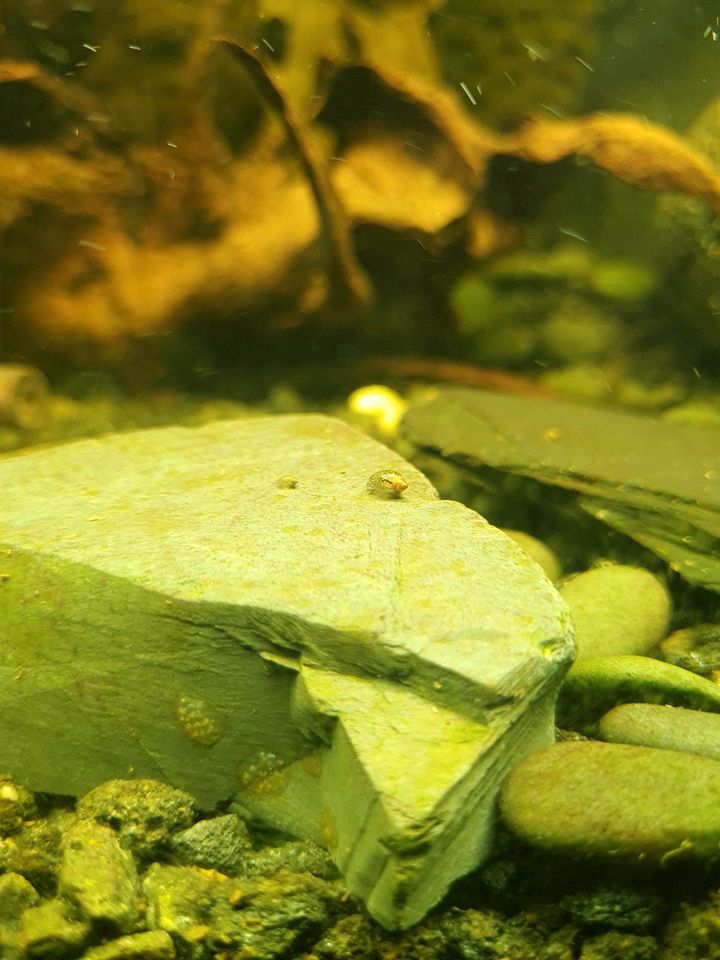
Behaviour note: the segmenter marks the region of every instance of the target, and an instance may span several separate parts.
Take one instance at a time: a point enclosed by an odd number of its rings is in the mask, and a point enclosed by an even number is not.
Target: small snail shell
[[[371,475],[367,482],[367,490],[373,493],[379,493],[389,497],[398,497],[407,489],[408,483],[404,477],[398,472],[393,470],[386,469],[375,472]]]

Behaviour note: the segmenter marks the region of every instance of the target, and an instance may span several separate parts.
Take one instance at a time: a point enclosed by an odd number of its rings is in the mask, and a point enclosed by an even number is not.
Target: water
[[[720,617],[713,589],[693,591],[665,562],[602,523],[606,508],[582,515],[572,495],[490,469],[473,473],[422,455],[400,436],[401,415],[443,382],[509,392],[531,405],[536,394],[588,405],[607,406],[707,428],[711,450],[720,420],[720,239],[717,220],[720,209],[720,18],[711,2],[603,0],[212,0],[4,0],[0,18],[0,460],[25,448],[147,427],[316,411],[340,417],[394,448],[357,482],[357,498],[368,497],[368,477],[398,475],[392,457],[412,457],[445,496],[479,509],[495,523],[541,536],[569,574],[607,559],[646,566],[667,583],[676,607],[671,627],[689,627]],[[180,688],[168,653],[168,716],[153,706],[161,745],[165,720],[184,741],[157,748],[157,779],[186,784],[189,755],[201,765],[224,738],[228,718],[212,702],[220,686],[233,703],[234,685],[204,675]],[[252,734],[253,778],[267,769],[267,794],[293,783],[285,824],[317,788],[320,746],[290,778],[284,768],[319,730],[295,731],[285,696],[299,667],[280,645],[246,675],[279,690],[283,723]],[[523,910],[535,892],[516,872],[543,873],[533,855],[509,843],[509,852],[453,896],[462,909]],[[0,613],[0,631],[29,630],[40,661],[48,632],[82,629],[82,616],[36,631],[43,576]],[[289,461],[268,478],[275,498],[306,497],[302,473]],[[23,960],[36,948],[18,933],[0,913],[0,955]],[[315,918],[304,935],[276,948],[278,958],[312,947],[333,921]],[[458,918],[442,927],[447,949],[471,956],[473,936]],[[625,867],[598,875],[598,882],[626,885],[618,907],[647,882]],[[594,872],[581,866],[562,881],[567,896],[593,895]],[[182,544],[183,517],[152,515],[160,539]],[[25,820],[73,805],[56,798],[62,770],[38,811],[26,797]],[[313,837],[325,843],[348,825],[323,807]],[[86,734],[104,772],[113,772],[112,724],[102,744]],[[192,643],[227,642],[216,624],[197,622]],[[232,464],[207,464],[207,484],[232,483]],[[371,502],[380,517],[410,502],[398,485],[397,496]],[[394,553],[362,575],[374,586],[394,570]],[[172,651],[172,620],[151,604],[154,622]],[[132,776],[132,744],[123,743],[117,775]],[[198,957],[219,946],[195,923]],[[53,870],[40,882],[20,865],[45,899],[54,888]],[[626,921],[632,936],[642,937],[660,921]],[[228,507],[228,531],[243,506],[244,485]],[[89,933],[66,949],[71,958],[99,940]],[[675,910],[675,901],[654,876],[647,887]],[[699,529],[715,520],[702,502],[694,505]],[[563,440],[552,421],[540,433],[542,444]],[[714,498],[717,470],[703,472],[708,503]],[[315,478],[311,497],[330,496],[335,487]],[[563,907],[583,938],[594,927]],[[52,695],[53,720],[62,729],[62,695]],[[172,930],[181,952],[196,949],[180,930]],[[94,599],[85,612],[98,617],[106,602]],[[353,869],[334,851],[351,887]],[[82,699],[82,668],[71,694]],[[347,787],[348,804],[365,787]],[[245,942],[233,927],[231,950]],[[134,640],[148,628],[138,616]],[[0,564],[0,590],[11,575]]]

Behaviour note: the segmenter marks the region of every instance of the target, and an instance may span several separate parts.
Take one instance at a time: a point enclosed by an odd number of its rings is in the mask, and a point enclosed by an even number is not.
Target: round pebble
[[[595,568],[572,577],[559,586],[560,592],[569,607],[574,621],[578,660],[589,658],[622,655],[642,655],[654,648],[663,638],[667,630],[671,608],[669,593],[658,579],[643,568],[616,564]]]
[[[595,735],[599,718],[610,709],[622,703],[646,702],[672,705],[720,713],[720,686],[679,667],[649,657],[631,656],[614,657],[592,658],[574,664],[567,673],[560,690],[557,706],[557,722],[559,726],[591,736]]]
[[[679,629],[670,634],[661,644],[659,654],[666,661],[703,676],[714,678],[720,674],[720,624],[701,624],[695,626]]]
[[[720,715],[706,712],[664,705],[643,703],[628,703],[616,707],[603,716],[599,724],[599,735],[605,741],[619,743],[634,744],[697,754],[720,761]]]
[[[523,531],[512,529],[502,528],[504,533],[520,546],[542,568],[549,579],[554,582],[559,578],[561,571],[559,560],[551,549],[541,540]]]
[[[594,742],[566,742],[551,745],[528,756],[512,770],[501,791],[500,812],[507,825],[514,833],[534,846],[563,855],[646,861],[664,865],[678,858],[715,859],[720,853],[720,763],[704,757],[646,747]]]

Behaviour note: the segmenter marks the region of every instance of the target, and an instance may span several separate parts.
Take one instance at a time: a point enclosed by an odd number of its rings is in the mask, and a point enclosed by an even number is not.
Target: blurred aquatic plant
[[[13,311],[5,344],[26,351],[33,335],[47,347],[116,364],[136,364],[153,341],[197,317],[236,317],[261,309],[287,326],[319,314],[351,322],[348,305],[368,303],[373,285],[354,249],[356,227],[371,224],[415,239],[435,256],[450,248],[472,258],[484,258],[518,239],[517,226],[493,212],[485,195],[488,165],[498,155],[544,165],[574,156],[639,187],[683,192],[720,211],[720,178],[699,153],[673,134],[630,115],[594,115],[572,119],[530,119],[510,134],[481,125],[462,108],[457,91],[444,84],[427,17],[441,9],[437,0],[380,3],[334,0],[298,5],[285,0],[221,0],[201,5],[175,0],[147,7],[135,0],[72,6],[48,1],[26,7],[10,2],[2,48],[9,57],[0,73],[0,101],[21,104],[19,131],[36,130],[35,140],[17,136],[0,145],[6,239],[3,269],[11,278],[2,307]]]
[[[599,0],[556,0],[552,5],[543,0],[509,0],[502,4],[489,0],[447,0],[430,18],[431,27],[440,58],[444,79],[461,91],[466,107],[484,121],[503,128],[514,127],[531,113],[542,112],[563,116],[577,107],[579,98],[593,69],[591,61],[596,39],[596,22],[603,5]]]

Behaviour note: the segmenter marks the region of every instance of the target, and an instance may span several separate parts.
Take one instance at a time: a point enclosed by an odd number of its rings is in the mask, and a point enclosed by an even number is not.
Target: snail
[[[391,469],[386,469],[375,472],[371,475],[367,482],[367,488],[369,492],[381,494],[390,498],[398,497],[408,488],[408,481],[398,472]]]

